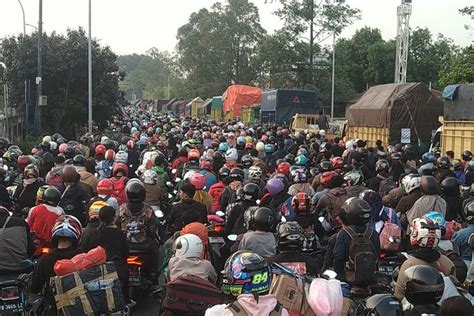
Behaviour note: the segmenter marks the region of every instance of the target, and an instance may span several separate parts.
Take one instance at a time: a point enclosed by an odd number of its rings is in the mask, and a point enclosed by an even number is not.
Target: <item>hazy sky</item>
[[[188,21],[189,14],[203,7],[209,7],[216,1],[212,0],[93,0],[92,34],[104,44],[110,45],[114,51],[120,54],[142,53],[153,46],[163,50],[173,50],[175,46],[177,29]],[[453,38],[456,44],[464,46],[473,42],[474,32],[468,33],[463,26],[474,21],[457,13],[458,9],[473,4],[474,0],[413,0],[413,11],[410,23],[411,27],[428,27],[433,34],[442,33],[448,37]],[[361,10],[363,17],[341,35],[347,37],[352,35],[356,29],[365,26],[380,28],[385,39],[392,38],[396,35],[396,7],[402,0],[346,0],[348,4]],[[88,23],[88,0],[43,0],[43,12],[44,30],[49,33],[52,31],[63,32],[68,28],[86,27]],[[22,13],[17,0],[0,0],[0,38],[9,35],[16,34],[23,31]],[[271,32],[283,24],[273,13],[278,4],[265,4],[265,0],[252,0],[259,8],[263,27]],[[38,17],[38,0],[21,0],[25,10],[27,24],[37,25]],[[27,26],[27,34],[35,30],[31,27]]]

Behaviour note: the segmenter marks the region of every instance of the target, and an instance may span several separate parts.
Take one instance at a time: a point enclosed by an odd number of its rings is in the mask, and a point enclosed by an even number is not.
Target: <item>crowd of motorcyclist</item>
[[[46,306],[54,311],[54,299],[48,288],[48,279],[55,275],[53,267],[57,260],[70,258],[100,245],[107,251],[107,259],[115,262],[127,302],[133,303],[129,297],[127,259],[133,250],[147,253],[146,267],[153,289],[158,289],[160,275],[168,282],[187,274],[200,276],[236,297],[235,304],[212,307],[208,315],[237,315],[236,309],[243,309],[247,315],[288,315],[273,295],[269,294],[272,264],[278,263],[300,275],[322,277],[325,270],[333,270],[346,287],[345,296],[367,298],[362,313],[375,315],[422,315],[473,315],[474,265],[472,258],[474,223],[474,162],[471,151],[464,151],[461,157],[435,149],[420,155],[417,148],[409,144],[384,147],[380,141],[372,148],[363,140],[326,139],[326,133],[294,133],[285,126],[273,125],[247,126],[239,122],[219,122],[162,115],[128,107],[124,114],[113,116],[108,131],[95,135],[86,134],[73,142],[58,134],[44,136],[42,142],[27,152],[5,139],[0,140],[3,167],[0,172],[0,274],[29,272],[24,260],[39,258],[32,269],[30,292],[43,295]],[[383,264],[389,264],[395,278],[381,288],[376,273]],[[210,238],[214,233],[224,238],[217,251],[211,247]]]

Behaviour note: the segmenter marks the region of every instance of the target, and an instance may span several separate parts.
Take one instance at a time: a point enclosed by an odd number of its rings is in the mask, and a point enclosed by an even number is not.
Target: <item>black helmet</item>
[[[373,316],[401,316],[403,313],[402,305],[398,299],[392,295],[388,294],[377,294],[368,298],[366,302],[366,306],[364,315]]]
[[[466,219],[469,224],[474,224],[474,202],[469,202],[464,208],[464,214]]]
[[[243,192],[242,199],[248,201],[255,201],[258,199],[260,190],[259,186],[253,183],[247,183],[243,188]]]
[[[254,160],[252,156],[247,154],[248,155],[244,155],[241,159],[241,162],[243,166],[243,167],[248,168],[253,165],[253,160]]]
[[[377,173],[379,173],[383,171],[388,172],[389,170],[389,164],[387,160],[383,159],[376,161],[376,163],[375,168]]]
[[[74,155],[75,155],[75,151],[73,147],[67,147],[64,151],[64,155],[67,161],[67,159],[73,159]]]
[[[468,150],[464,150],[466,151],[463,151],[461,155],[463,160],[466,161],[470,161],[472,158],[472,152]]]
[[[328,171],[330,171],[332,166],[330,161],[324,160],[326,161],[322,161],[319,165],[319,172],[322,173]]]
[[[81,167],[85,166],[86,158],[82,155],[76,155],[75,157],[74,155],[73,161],[73,165],[76,166],[83,166]]]
[[[421,190],[424,195],[434,195],[438,194],[440,190],[440,186],[437,180],[432,176],[423,176],[420,181],[420,186]]]
[[[223,153],[219,151],[215,151],[213,154],[213,160],[216,162],[221,162],[225,161],[225,158]]]
[[[167,163],[166,158],[163,153],[159,152],[158,153],[155,158],[154,163],[155,166],[159,166],[160,165],[165,164]]]
[[[188,152],[187,152],[186,148],[180,148],[178,151],[178,156],[181,157],[186,157],[188,156]]]
[[[127,183],[126,188],[126,192],[127,200],[132,203],[142,203],[145,199],[146,195],[146,191],[144,186],[142,182],[138,180],[131,180]]]
[[[295,155],[291,154],[287,154],[284,158],[284,160],[291,164],[294,164],[295,160]]]
[[[41,144],[41,149],[45,151],[49,151],[51,147],[51,146],[50,142],[46,141],[43,141]]]
[[[254,225],[253,219],[255,212],[260,208],[257,206],[251,206],[244,211],[244,221],[245,225],[248,230],[256,230],[255,226]]]
[[[244,178],[244,173],[242,169],[237,167],[236,167],[231,170],[229,175],[232,180],[235,181],[240,181],[242,182]]]
[[[344,223],[344,224],[349,225],[362,225],[368,223],[371,215],[371,208],[369,204],[364,200],[356,197],[353,197],[346,200],[343,205],[341,211],[339,215]]]
[[[442,192],[446,195],[451,195],[451,196],[456,194],[456,192],[459,192],[459,187],[460,183],[459,182],[456,178],[452,177],[446,177],[441,183],[441,188]]]
[[[295,221],[291,221],[289,222],[280,223],[277,227],[277,238],[278,250],[281,251],[295,250],[299,250],[303,247],[304,239],[304,232],[301,226]]]
[[[405,297],[410,304],[417,305],[423,305],[436,304],[440,299],[444,291],[444,281],[442,275],[433,267],[425,265],[417,265],[407,269],[404,271],[406,283],[405,284]]]
[[[253,226],[257,230],[269,232],[273,230],[276,220],[275,213],[272,209],[265,207],[259,207],[255,212],[251,214],[250,221],[250,226]]]
[[[225,178],[229,177],[230,173],[230,169],[226,167],[223,167],[219,169],[219,173],[218,175],[220,180],[224,179]]]
[[[57,188],[50,186],[43,191],[41,198],[41,203],[56,207],[59,203],[61,199],[61,193]]]
[[[115,151],[115,144],[113,140],[109,139],[107,139],[106,141],[105,139],[104,145],[106,148],[107,149],[114,149]]]
[[[440,169],[449,169],[449,168],[451,165],[450,161],[448,157],[442,156],[444,157],[439,157],[437,160],[437,167]]]

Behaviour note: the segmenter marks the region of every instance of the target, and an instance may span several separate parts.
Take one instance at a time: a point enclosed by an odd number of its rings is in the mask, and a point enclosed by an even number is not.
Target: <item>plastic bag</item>
[[[307,299],[310,306],[316,315],[321,316],[337,316],[341,315],[343,304],[343,298],[341,286],[340,281],[333,279],[329,280],[318,278],[313,280],[310,286],[309,294]]]

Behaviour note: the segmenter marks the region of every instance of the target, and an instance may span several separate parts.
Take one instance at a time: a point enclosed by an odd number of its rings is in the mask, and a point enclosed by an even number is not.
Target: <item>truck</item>
[[[222,96],[216,96],[212,98],[211,111],[211,119],[215,121],[221,121],[222,119],[222,104]]]
[[[381,140],[384,146],[399,144],[412,144],[418,147],[419,152],[424,152],[429,149],[432,136],[440,125],[438,118],[443,113],[443,101],[437,97],[422,83],[404,83],[402,84],[385,84],[372,87],[354,104],[348,108],[346,135],[347,139],[363,139],[367,141],[369,147],[375,147],[377,140]]]
[[[276,90],[272,90],[263,92],[262,97],[262,102],[260,112],[260,119],[261,123],[290,124],[293,117],[297,114],[315,114],[317,110],[317,105],[316,92],[312,91],[296,90],[289,90],[280,89]]]
[[[302,114],[298,113],[292,118],[290,126],[291,130],[295,132],[315,133],[319,133],[319,127],[317,124],[317,120],[319,115],[315,114]],[[329,121],[329,129],[325,131],[326,133],[326,138],[332,139],[335,137],[345,137],[345,130],[347,122],[347,118],[334,118]]]

